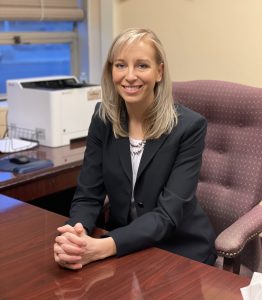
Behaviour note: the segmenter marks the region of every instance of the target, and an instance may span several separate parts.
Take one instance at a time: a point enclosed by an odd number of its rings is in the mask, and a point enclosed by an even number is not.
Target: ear
[[[158,73],[156,82],[160,82],[162,78],[164,70],[164,64],[162,63],[160,63],[158,67]]]

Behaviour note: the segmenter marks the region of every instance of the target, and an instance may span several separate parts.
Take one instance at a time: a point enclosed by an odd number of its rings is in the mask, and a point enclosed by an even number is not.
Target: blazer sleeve
[[[102,146],[105,129],[105,125],[98,115],[98,111],[99,105],[97,105],[94,112],[89,129],[86,144],[86,148],[82,168],[78,179],[78,183],[74,197],[72,201],[70,212],[70,218],[67,223],[73,226],[80,221],[90,234],[93,230],[98,216],[103,206],[106,194],[102,172]]]
[[[202,159],[202,154],[204,147],[204,142],[206,133],[207,123],[203,117],[198,115],[198,117],[188,121],[180,142],[178,152],[169,177],[158,198],[157,206],[153,210],[142,215],[126,226],[112,230],[109,234],[115,241],[117,249],[117,255],[120,256],[149,247],[155,246],[160,242],[172,234],[185,220],[187,214],[194,209],[196,202],[195,192],[197,187],[198,180]],[[173,134],[176,134],[174,130]]]

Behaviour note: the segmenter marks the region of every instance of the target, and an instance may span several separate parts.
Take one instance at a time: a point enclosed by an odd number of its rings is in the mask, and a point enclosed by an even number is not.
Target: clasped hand
[[[82,224],[78,222],[74,227],[69,225],[65,225],[57,229],[60,235],[55,238],[54,249],[54,258],[57,263],[61,266],[69,269],[76,270],[81,269],[85,265],[93,261],[100,260],[112,255],[116,254],[116,246],[114,240],[110,237],[105,238],[101,239],[88,236]]]

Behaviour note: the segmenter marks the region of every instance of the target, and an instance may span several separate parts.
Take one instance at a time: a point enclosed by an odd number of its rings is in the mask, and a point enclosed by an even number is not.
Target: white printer
[[[93,113],[97,102],[101,101],[101,87],[97,85],[80,84],[75,76],[57,76],[53,77],[44,77],[23,79],[9,80],[7,82],[8,118],[8,127],[10,132],[20,132],[24,131],[31,132],[30,136],[15,136],[17,137],[37,140],[39,144],[51,147],[56,147],[69,144],[71,140],[86,136],[87,134],[91,119]]]

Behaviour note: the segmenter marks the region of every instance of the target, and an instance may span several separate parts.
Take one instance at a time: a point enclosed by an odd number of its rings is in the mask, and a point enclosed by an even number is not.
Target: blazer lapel
[[[137,178],[138,179],[141,174],[153,158],[157,152],[168,136],[167,134],[163,134],[159,139],[154,140],[150,140],[146,141],[145,147],[143,153],[140,163],[138,171]]]
[[[132,184],[132,168],[130,152],[129,138],[121,138],[121,137],[116,139],[117,144],[118,152],[120,159],[122,167],[123,168],[125,173]]]

